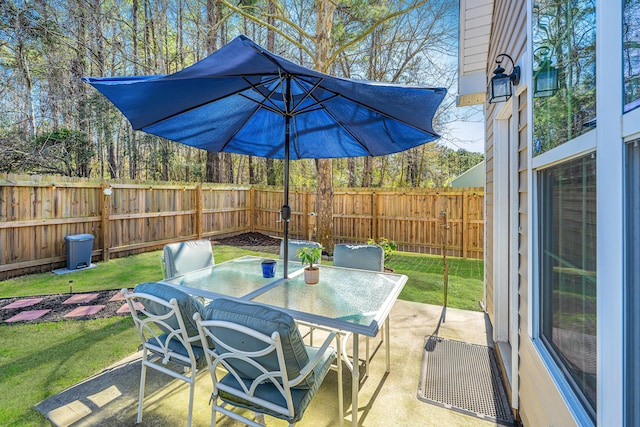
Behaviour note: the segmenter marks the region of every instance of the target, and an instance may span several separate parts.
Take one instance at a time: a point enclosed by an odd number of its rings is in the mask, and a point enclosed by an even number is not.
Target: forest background
[[[244,34],[269,50],[302,65],[336,76],[395,83],[448,88],[450,92],[434,118],[434,127],[442,136],[442,140],[389,156],[325,160],[302,160],[291,163],[291,188],[314,188],[318,194],[318,233],[321,241],[331,235],[330,215],[333,187],[443,187],[453,178],[482,160],[482,154],[447,147],[460,145],[448,131],[450,123],[467,119],[465,110],[454,108],[457,61],[458,0],[50,0],[0,0],[0,173],[52,174],[87,178],[228,183],[256,185],[281,185],[283,174],[282,161],[227,153],[210,153],[133,130],[122,114],[105,98],[80,79],[86,77],[166,74],[176,72],[211,54],[238,35]]]

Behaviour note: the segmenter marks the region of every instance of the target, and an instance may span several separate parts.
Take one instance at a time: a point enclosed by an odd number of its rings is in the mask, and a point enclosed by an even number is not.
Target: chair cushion
[[[296,254],[299,249],[303,247],[312,247],[310,248],[319,247],[323,246],[318,242],[299,240],[288,240],[288,259],[292,261],[300,261],[300,258]],[[280,246],[280,259],[284,259],[284,239]]]
[[[263,334],[270,336],[276,331],[279,333],[286,365],[288,378],[292,379],[298,376],[301,370],[309,361],[309,357],[304,345],[302,337],[294,320],[291,316],[281,311],[263,305],[220,298],[212,301],[205,309],[205,319],[212,320],[226,321],[247,327]],[[222,341],[240,350],[247,351],[255,351],[265,348],[265,343],[252,337],[224,328],[212,328],[212,333]],[[229,359],[228,361],[241,377],[249,379],[255,378],[260,372],[245,362],[238,360]],[[279,366],[275,352],[259,359],[261,364],[271,371],[277,370]],[[315,381],[312,374],[297,387],[308,388],[312,386]],[[226,354],[226,350],[216,347],[216,351]]]
[[[287,420],[292,423],[299,421],[302,417],[304,412],[321,385],[324,378],[328,372],[335,357],[335,352],[332,348],[328,348],[314,369],[314,375],[316,379],[309,388],[301,388],[299,387],[291,388],[291,393],[294,409],[294,417],[287,417],[282,414],[264,407],[255,404],[225,391],[221,390],[219,394],[221,399],[234,405]],[[286,407],[286,402],[283,396],[272,383],[268,382],[257,386],[254,396],[266,400],[279,406]],[[227,374],[220,382],[225,385],[239,390],[242,393],[239,383],[233,375]],[[319,351],[319,348],[307,347],[307,351],[310,357],[314,356],[315,352]],[[251,383],[247,380],[242,380],[247,388]]]
[[[197,240],[193,241],[181,242],[169,244],[164,247],[164,257],[167,277],[172,277],[214,265],[214,260],[210,241],[206,240]]]
[[[196,368],[200,369],[206,365],[206,360],[204,350],[199,343],[192,343],[191,346],[196,362]],[[185,357],[189,357],[188,351],[180,340],[173,338],[168,342],[168,349]],[[191,365],[176,358],[172,358],[171,361],[178,364],[188,367]],[[146,347],[152,352],[160,357],[166,356],[162,352],[156,351],[151,347]],[[147,340],[147,344],[154,346],[157,344],[156,338],[151,338]],[[162,342],[166,341],[168,334],[162,334],[157,338]]]
[[[203,315],[204,311],[203,305],[197,300],[184,292],[165,284],[153,282],[141,283],[134,288],[134,293],[142,293],[152,295],[168,302],[173,298],[175,298],[180,309],[188,336],[192,337],[200,335],[195,321],[192,316],[197,312]],[[147,310],[153,313],[162,315],[169,312],[168,308],[149,300],[144,300],[142,303]],[[172,318],[166,322],[174,329],[179,329],[179,325],[176,319]],[[167,330],[163,331],[167,333],[171,332]]]
[[[384,251],[382,247],[377,245],[364,245],[342,244],[336,244],[334,248],[333,258],[334,266],[376,271],[384,271]]]

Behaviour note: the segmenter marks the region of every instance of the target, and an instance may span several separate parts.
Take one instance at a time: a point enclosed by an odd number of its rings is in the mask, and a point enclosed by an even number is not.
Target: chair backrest
[[[194,240],[196,241],[178,242],[166,245],[163,252],[165,271],[165,278],[169,278],[214,265],[214,257],[212,251],[210,240]]]
[[[384,251],[382,247],[377,245],[364,245],[342,244],[338,244],[334,246],[333,259],[334,266],[367,270],[378,271],[384,271]]]
[[[319,388],[336,357],[336,348],[330,346],[336,341],[337,331],[330,331],[320,348],[305,346],[294,319],[282,311],[259,304],[222,299],[213,300],[205,309],[206,320],[201,320],[200,314],[195,314],[202,344],[213,383],[213,401],[212,426],[215,419],[215,412],[221,412],[248,425],[255,425],[241,414],[225,409],[225,405],[218,405],[217,397],[232,405],[287,420],[291,426],[300,419]],[[338,364],[339,409],[342,416],[341,384],[341,368]],[[228,373],[218,381],[218,367],[224,368]]]
[[[322,247],[321,243],[311,241],[299,240],[288,240],[288,259],[292,261],[300,261],[300,257],[297,257],[296,253],[300,248],[305,247],[312,247],[310,248],[318,247]],[[284,239],[280,246],[280,259],[284,259]]]
[[[201,303],[184,292],[161,283],[154,283],[150,282],[137,285],[131,294],[126,289],[122,290],[130,310],[144,348],[163,357],[164,361],[171,360],[186,366],[193,366],[196,358],[191,347],[193,345],[200,347],[200,340],[196,322],[193,318],[195,313],[203,313],[204,309]]]
[[[254,379],[268,372],[278,373],[284,367],[285,371],[274,375],[280,381],[297,377],[303,368],[310,360],[304,344],[303,339],[293,318],[284,312],[263,305],[219,298],[212,301],[205,309],[204,316],[208,330],[218,356],[223,356],[225,366],[237,373],[241,379]],[[314,378],[308,377],[298,388],[311,387]],[[246,358],[253,359],[250,363]]]

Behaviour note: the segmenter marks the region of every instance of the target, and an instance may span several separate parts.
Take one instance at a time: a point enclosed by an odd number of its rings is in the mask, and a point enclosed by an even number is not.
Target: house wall
[[[492,77],[497,54],[508,53],[522,69],[521,83],[513,90],[517,95],[511,98],[513,117],[517,131],[517,155],[512,158],[518,171],[510,176],[517,177],[517,195],[508,209],[515,209],[515,224],[511,224],[510,236],[516,239],[517,250],[516,265],[509,266],[518,273],[501,277],[517,279],[517,308],[517,319],[518,337],[512,363],[517,365],[517,378],[511,382],[517,388],[512,391],[512,405],[517,411],[525,426],[575,426],[575,421],[533,345],[528,333],[532,314],[528,312],[529,292],[529,266],[533,264],[528,249],[529,245],[528,224],[530,211],[528,190],[529,144],[527,73],[531,74],[527,50],[527,1],[495,0],[494,5],[493,24],[487,64],[487,82]],[[494,143],[498,143],[494,125],[504,104],[490,104],[485,101],[486,138],[486,185],[485,192],[487,225],[485,269],[486,275],[486,308],[495,330],[496,312],[494,297],[498,286],[507,284],[494,283],[494,273],[507,260],[494,258],[495,251],[493,234],[496,229],[494,222],[496,190],[501,185],[495,182],[496,164]],[[508,74],[512,71],[509,65],[503,62]]]
[[[511,371],[512,403],[525,426],[638,425],[638,386],[628,378],[635,373],[638,347],[626,341],[636,329],[637,319],[629,314],[637,312],[637,298],[626,302],[627,292],[636,287],[635,276],[625,277],[625,263],[637,265],[637,253],[625,247],[625,234],[633,217],[625,218],[625,197],[635,186],[625,187],[625,180],[631,172],[625,162],[625,144],[640,137],[640,107],[621,114],[623,91],[614,89],[624,87],[623,57],[626,53],[623,44],[623,13],[638,13],[623,9],[623,2],[596,1],[596,74],[607,78],[597,80],[597,128],[533,158],[531,143],[532,110],[529,103],[532,78],[531,43],[527,38],[534,18],[531,1],[495,0],[492,15],[492,25],[486,65],[486,83],[492,76],[496,55],[507,52],[522,68],[521,82],[515,89],[516,95],[505,103],[491,104],[484,100],[486,177],[485,196],[485,285],[485,306],[494,331],[506,329],[503,311],[505,282],[517,283],[516,297],[511,297],[510,304],[517,314],[506,319],[517,326],[517,334],[508,336],[513,344],[511,363],[516,367]],[[538,316],[539,301],[535,251],[537,246],[536,171],[594,151],[597,164],[597,289],[597,402],[595,422],[552,354],[540,336]],[[517,151],[509,160],[509,175],[504,175],[505,125],[510,113],[517,122],[509,135],[518,145]],[[517,245],[514,251],[504,251],[505,236]],[[503,227],[504,210],[509,211],[509,234]],[[504,190],[510,190],[510,209],[504,207]],[[516,183],[516,188],[505,186],[504,180]],[[512,267],[508,274],[501,274],[505,265]],[[508,74],[512,64],[503,63]],[[469,7],[462,0],[461,7]]]
[[[535,348],[529,335],[531,315],[528,311],[529,303],[529,266],[533,265],[529,248],[529,221],[533,216],[530,205],[528,176],[530,167],[528,94],[527,84],[531,77],[529,54],[527,50],[527,0],[496,0],[494,4],[493,21],[487,66],[487,83],[494,73],[496,56],[502,53],[508,53],[522,69],[521,83],[514,89],[516,95],[511,98],[513,115],[511,120],[516,120],[517,132],[517,152],[510,167],[517,167],[517,172],[509,175],[517,179],[515,200],[510,200],[510,217],[514,222],[508,235],[515,240],[516,250],[515,265],[509,266],[517,272],[507,275],[496,275],[503,280],[517,280],[517,296],[510,301],[516,303],[512,310],[517,310],[517,326],[518,333],[511,363],[515,365],[517,378],[510,381],[515,387],[511,392],[512,404],[525,426],[576,426],[576,421]],[[504,104],[490,104],[485,101],[486,149],[486,184],[485,193],[487,246],[485,262],[486,306],[487,312],[495,330],[497,321],[504,322],[504,317],[497,318],[494,297],[501,285],[505,290],[508,283],[494,283],[495,271],[501,265],[493,259],[501,250],[497,245],[503,245],[504,239],[494,243],[494,236],[496,232],[495,215],[497,191],[508,191],[509,186],[496,181],[497,164],[502,161],[495,154],[505,155],[509,149],[496,149],[497,131],[494,126],[500,114],[504,114]],[[511,72],[511,63],[502,62],[507,73]]]
[[[526,46],[526,1],[522,0],[513,1],[503,0],[494,1],[493,24],[486,73],[488,83],[496,66],[495,60],[496,56],[502,53],[508,54],[518,64],[523,56]],[[495,228],[493,222],[495,211],[496,182],[494,176],[495,171],[494,140],[495,134],[493,126],[502,104],[490,104],[485,101],[486,149],[485,157],[486,165],[485,207],[486,227],[485,284],[486,291],[485,298],[486,309],[492,324],[495,324],[495,315],[494,296],[495,286],[494,282],[495,264],[504,260],[494,259],[494,249],[493,244]],[[508,73],[512,72],[510,63],[506,59],[502,64]],[[517,109],[519,98],[526,99],[526,97],[513,97]],[[522,82],[519,86],[524,86]],[[521,122],[526,124],[526,120]]]

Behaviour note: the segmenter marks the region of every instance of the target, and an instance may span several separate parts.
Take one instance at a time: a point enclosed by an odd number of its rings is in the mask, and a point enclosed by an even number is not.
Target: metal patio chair
[[[151,368],[177,379],[187,382],[190,387],[187,425],[191,425],[194,390],[197,370],[207,365],[196,324],[193,318],[194,314],[203,312],[203,307],[200,302],[181,291],[161,283],[143,283],[135,287],[131,294],[127,289],[122,289],[141,340],[143,349],[138,405],[137,424],[142,421],[143,406],[147,367]],[[171,369],[171,364],[182,369],[178,371]]]
[[[299,240],[288,240],[288,261],[296,261],[301,262],[300,258],[296,254],[297,250],[303,247],[312,247],[310,248],[318,247],[322,247],[321,243],[311,241]],[[284,241],[282,241],[280,245],[280,259],[284,259]]]
[[[217,411],[251,426],[263,425],[228,407],[243,408],[256,412],[258,421],[264,422],[264,414],[288,421],[290,427],[299,421],[318,390],[333,362],[336,362],[338,373],[338,393],[340,421],[342,425],[343,416],[341,360],[338,356],[339,334],[331,330],[320,348],[305,346],[293,318],[284,312],[262,305],[220,298],[211,302],[205,310],[205,320],[197,313],[195,317],[213,384],[211,426],[215,426]],[[218,378],[218,368],[224,368],[227,372],[222,378]],[[337,344],[336,349],[330,346],[335,340]]]
[[[210,241],[205,239],[203,240],[198,240],[182,242],[178,242],[165,245],[163,252],[163,258],[164,278],[170,278],[196,270],[214,265],[215,263]]]

